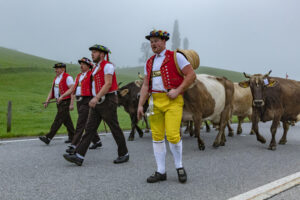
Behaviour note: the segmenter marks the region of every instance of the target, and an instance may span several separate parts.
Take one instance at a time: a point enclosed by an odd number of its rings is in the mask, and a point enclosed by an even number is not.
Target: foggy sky
[[[265,73],[272,69],[272,75],[284,77],[287,72],[290,78],[300,80],[300,68],[299,64],[300,46],[300,1],[294,0],[186,0],[182,1],[176,0],[112,0],[108,1],[98,0],[0,0],[0,46],[14,49],[42,57],[65,62],[75,62],[80,58],[84,56],[90,57],[89,46],[97,43],[105,45],[112,50],[111,59],[116,66],[121,67],[142,65],[137,61],[142,55],[140,51],[141,43],[146,41],[145,37],[153,28],[167,30],[172,36],[174,21],[178,19],[181,42],[186,36],[189,41],[189,48],[197,51],[201,60],[201,65],[250,73]],[[171,39],[166,46],[171,48]]]

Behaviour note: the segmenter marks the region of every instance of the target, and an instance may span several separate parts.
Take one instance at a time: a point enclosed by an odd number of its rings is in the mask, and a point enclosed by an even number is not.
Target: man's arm
[[[89,102],[89,106],[94,108],[99,100],[106,94],[107,94],[109,90],[111,87],[112,83],[112,79],[113,75],[111,74],[105,74],[104,79],[105,77],[105,83],[101,89],[93,99]]]
[[[180,94],[184,92],[195,80],[196,79],[196,75],[193,69],[191,64],[189,64],[182,69],[182,73],[184,74],[184,79],[180,86],[175,89],[171,89],[167,94],[169,98],[174,99]]]
[[[74,89],[74,84],[73,84],[71,85],[70,86],[70,87],[64,94],[59,97],[57,101],[58,101],[58,103],[62,101],[64,97],[67,97],[65,96],[71,95]]]
[[[148,98],[149,98],[149,92],[148,94],[149,87],[149,83],[147,75],[146,77],[145,75],[144,80],[140,93],[140,97],[139,101],[137,115],[139,121],[144,115],[144,111],[143,106]]]
[[[51,99],[53,86],[52,86],[49,93],[44,105],[44,108],[47,108],[48,104],[48,103],[50,100]]]

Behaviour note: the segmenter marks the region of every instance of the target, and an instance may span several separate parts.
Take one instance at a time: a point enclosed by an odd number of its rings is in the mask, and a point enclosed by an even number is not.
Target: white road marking
[[[35,141],[39,141],[39,139],[37,138],[33,138],[35,139],[23,139],[7,140],[0,140],[0,144],[12,143],[21,142]],[[59,139],[63,139],[68,137],[66,136],[58,136],[53,138],[54,140]],[[112,134],[109,132],[107,133],[103,133],[97,134],[101,136],[105,136],[107,134]],[[129,133],[129,131],[123,131],[123,133]]]
[[[300,172],[297,172],[297,173],[290,175],[272,182],[247,192],[231,198],[227,200],[263,200],[271,197],[295,186],[300,185]]]

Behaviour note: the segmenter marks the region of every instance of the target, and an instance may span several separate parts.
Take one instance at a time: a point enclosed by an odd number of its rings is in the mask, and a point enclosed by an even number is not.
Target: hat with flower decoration
[[[81,58],[83,59],[78,60],[79,65],[80,64],[83,63],[87,63],[85,64],[89,65],[90,68],[93,68],[94,65],[93,64],[90,59],[89,59],[85,57]]]
[[[91,50],[97,50],[105,53],[108,61],[109,61],[109,59],[108,54],[112,52],[106,47],[102,45],[96,44],[94,45],[88,49]]]
[[[167,41],[169,40],[169,38],[170,34],[166,31],[158,30],[155,30],[155,29],[151,31],[149,35],[145,36],[146,39],[150,40],[151,37],[158,37]]]
[[[66,64],[62,63],[57,63],[52,67],[55,68],[66,68]]]

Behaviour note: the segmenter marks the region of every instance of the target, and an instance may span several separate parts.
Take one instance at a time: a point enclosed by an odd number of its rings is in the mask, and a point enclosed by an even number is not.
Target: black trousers
[[[66,99],[68,100],[64,100],[58,104],[57,105],[57,113],[55,118],[51,126],[50,131],[46,136],[47,138],[52,139],[56,134],[58,130],[61,126],[63,123],[66,127],[68,132],[68,136],[70,140],[72,140],[75,132],[74,127],[70,114],[69,109],[70,103],[70,99]]]
[[[79,101],[77,101],[77,106],[78,116],[76,128],[74,137],[71,144],[77,146],[79,143],[81,138],[84,131],[85,126],[88,118],[89,110],[89,101],[93,98],[90,96],[87,96],[83,97],[79,97],[82,99]],[[98,134],[95,134],[94,138],[92,140],[93,143],[96,143],[100,141],[100,138]]]
[[[91,141],[97,133],[98,127],[102,120],[107,123],[111,131],[115,141],[118,147],[118,156],[125,156],[128,152],[125,139],[123,132],[120,127],[117,116],[117,96],[114,94],[107,94],[104,102],[100,104],[97,104],[95,108],[90,108],[88,119],[85,128],[85,133],[82,137],[82,139],[79,144],[76,148],[76,153],[81,154],[79,155],[85,156]]]

